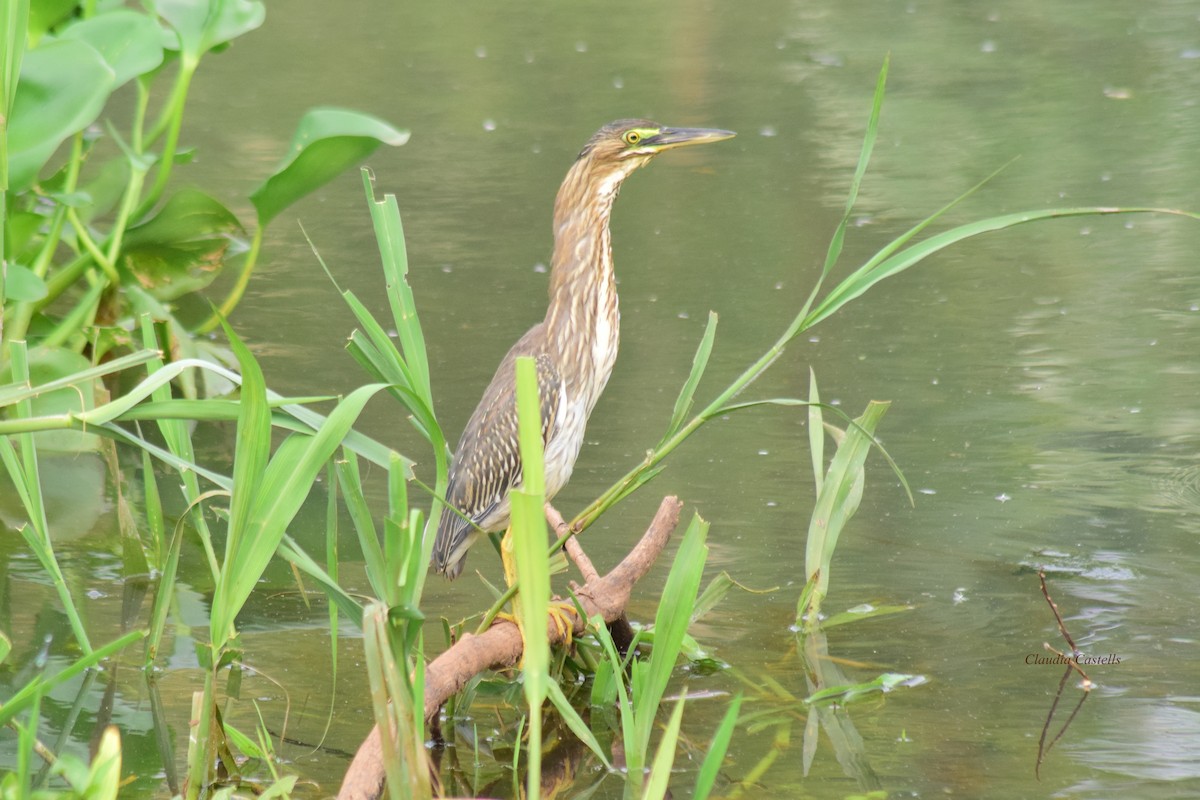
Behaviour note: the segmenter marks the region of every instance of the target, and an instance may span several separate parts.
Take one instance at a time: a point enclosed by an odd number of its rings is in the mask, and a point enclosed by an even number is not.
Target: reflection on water
[[[925,3],[712,5],[658,4],[636,27],[609,6],[562,8],[526,16],[476,2],[458,19],[430,5],[371,3],[353,15],[319,2],[272,10],[264,28],[202,69],[185,135],[205,156],[180,171],[218,196],[237,196],[270,170],[303,106],[335,99],[413,129],[411,144],[371,159],[382,190],[399,194],[441,417],[453,439],[506,347],[543,313],[553,193],[581,140],[605,120],[636,115],[742,131],[720,155],[662,164],[629,180],[614,214],[614,253],[622,298],[623,350],[561,507],[578,509],[639,459],[664,428],[710,307],[722,318],[702,399],[761,353],[804,301],[845,198],[879,61],[892,52],[892,77],[879,141],[844,257],[849,267],[1014,156],[1021,158],[949,216],[947,224],[1028,207],[1116,203],[1193,207],[1200,164],[1200,80],[1194,3],[1002,4],[991,10],[937,0]],[[839,544],[827,609],[911,603],[913,611],[830,630],[828,652],[855,683],[888,671],[927,676],[930,683],[848,709],[869,763],[855,766],[897,796],[1160,798],[1200,795],[1194,677],[1200,433],[1200,271],[1200,225],[1179,218],[1056,221],[969,242],[872,291],[786,352],[754,396],[805,396],[811,364],[826,396],[853,415],[874,398],[894,401],[880,435],[918,493],[912,508],[882,460],[870,460],[864,505]],[[584,536],[597,565],[616,562],[666,492],[675,492],[712,522],[710,565],[767,594],[732,592],[694,633],[744,680],[806,692],[792,633],[812,491],[803,415],[774,409],[718,421],[674,455],[664,476]],[[234,320],[282,394],[340,392],[365,380],[341,348],[352,323],[293,223],[299,217],[342,284],[385,310],[360,185],[352,175],[290,211],[269,231],[261,270]],[[256,603],[242,619],[249,674],[235,712],[253,730],[251,697],[263,702],[269,727],[300,742],[280,749],[318,797],[331,792],[370,719],[356,638],[344,628],[332,679],[325,610],[290,593]],[[1092,672],[1099,688],[1034,779],[1037,741],[1060,671],[1024,663],[1058,632],[1038,589],[1035,568],[1047,567],[1057,600],[1083,650],[1119,653],[1122,663]],[[64,560],[99,634],[121,630],[115,519],[99,497],[77,523],[62,515],[55,535],[79,538]],[[4,624],[15,644],[5,682],[33,665],[49,635],[51,664],[69,637],[50,590],[33,584],[17,543],[4,544]],[[823,739],[805,777],[800,727],[748,796],[844,797],[859,789]],[[124,666],[118,671],[113,716],[127,731],[127,767],[150,795],[164,772],[149,725],[147,692]],[[181,756],[197,660],[183,630],[170,638],[158,689]],[[468,579],[428,584],[426,612],[456,620],[489,603],[488,590]],[[186,553],[178,607],[186,625],[203,625],[207,601],[202,553]],[[363,421],[365,431],[428,463],[396,409],[380,401]],[[749,730],[737,738],[724,775],[737,781],[777,743],[774,730]],[[68,746],[83,751],[105,690],[101,680],[86,695]],[[704,743],[725,706],[697,701],[685,717],[685,735]],[[47,701],[48,736],[69,720],[78,682]],[[643,583],[632,614],[649,620],[666,570]],[[691,690],[737,690],[733,672],[687,676]],[[87,471],[44,475],[57,488],[82,485]],[[263,589],[292,590],[287,569],[278,569]],[[321,503],[294,534],[321,529]],[[620,782],[607,780],[595,797],[618,797]],[[499,574],[483,553],[474,566]]]

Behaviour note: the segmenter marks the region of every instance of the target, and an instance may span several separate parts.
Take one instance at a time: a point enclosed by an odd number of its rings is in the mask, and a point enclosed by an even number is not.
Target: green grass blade
[[[890,60],[890,53],[885,58],[878,76],[871,110],[858,160],[848,193],[842,216],[831,238],[822,271],[803,307],[785,338],[789,339],[803,329],[798,324],[807,314],[826,279],[840,256],[846,231],[859,190],[872,154],[877,135]]]
[[[675,706],[659,744],[646,784],[642,800],[663,800],[667,795],[671,770],[674,762],[676,745],[680,729],[685,702],[684,696],[681,695]]]
[[[645,762],[645,749],[638,749],[637,734],[637,715],[624,681],[625,669],[606,624],[601,616],[597,615],[589,618],[589,626],[600,643],[615,676],[615,684],[628,779],[634,787],[641,788],[643,779],[643,766]]]
[[[545,545],[548,537],[543,509],[545,488],[542,431],[536,365],[532,358],[522,357],[516,360],[516,378],[520,451],[522,462],[522,487],[510,493],[512,511],[511,538],[517,579],[521,588],[517,596],[517,612],[522,624],[524,651],[522,670],[525,696],[529,707],[529,746],[527,770],[528,797],[536,798],[540,793],[541,737],[541,710],[548,691],[550,654],[546,632],[550,586],[549,560]]]
[[[714,342],[718,318],[715,312],[710,311],[703,336],[695,354],[689,376],[680,390],[667,431],[659,445],[666,441],[677,432],[684,423],[693,406],[695,392],[706,368]]]
[[[279,545],[285,531],[307,496],[317,476],[327,460],[332,457],[369,399],[385,387],[379,383],[359,388],[345,398],[328,417],[324,425],[311,436],[303,437],[295,434],[283,443],[264,471],[242,532],[231,531],[231,538],[237,537],[238,545],[224,565],[213,603],[212,633],[214,646],[224,645],[233,632],[233,621]],[[234,493],[239,489],[235,480]]]
[[[708,750],[699,770],[691,800],[706,800],[712,790],[721,767],[737,723],[743,695],[738,694],[733,699],[722,720],[713,736]]]
[[[823,488],[824,462],[824,427],[823,416],[815,373],[810,366],[810,379],[808,417],[807,423],[810,450],[815,486],[815,492],[818,497]]]
[[[806,578],[818,577],[811,601],[815,607],[828,592],[829,571],[837,541],[845,524],[857,509],[863,487],[864,475],[863,465],[874,441],[873,433],[878,423],[889,407],[889,403],[872,401],[864,412],[847,431],[832,460],[811,517],[806,548]],[[798,609],[798,618],[804,610]]]
[[[137,630],[128,633],[111,642],[93,650],[54,675],[44,678],[40,676],[25,685],[0,706],[0,726],[6,725],[17,715],[28,709],[35,696],[48,693],[56,687],[74,678],[84,671],[95,666],[107,658],[140,640],[147,634],[143,631]]]
[[[407,282],[408,260],[402,224],[395,196],[387,193],[382,200],[376,200],[369,171],[363,168],[362,175],[388,286],[388,295],[398,336],[418,394],[431,405],[432,397],[427,353],[411,287]]]
[[[860,296],[878,282],[901,272],[933,254],[952,245],[976,236],[1042,220],[1083,216],[1099,216],[1121,214],[1164,214],[1200,219],[1200,214],[1173,209],[1142,207],[1075,207],[1026,211],[998,216],[961,225],[926,239],[899,252],[880,262],[871,262],[850,275],[829,293],[806,318],[801,329],[806,329],[828,317],[852,300]]]
[[[241,549],[241,538],[248,529],[252,506],[257,496],[270,455],[271,437],[270,412],[267,402],[265,380],[256,360],[237,334],[222,320],[223,328],[241,368],[242,379],[233,470],[233,491],[229,515],[229,535],[226,542],[225,563],[227,572],[231,562],[231,557],[238,555]]]
[[[382,733],[381,740],[383,759],[388,779],[389,795],[394,798],[426,798],[430,796],[429,771],[423,740],[419,736],[418,714],[423,715],[423,698],[418,702],[406,677],[407,669],[396,657],[391,634],[392,628],[386,604],[372,601],[364,611],[363,624],[365,656],[376,723]]]
[[[0,406],[7,406],[23,399],[30,399],[36,396],[60,389],[74,386],[145,364],[158,357],[157,350],[141,350],[86,369],[33,387],[19,383],[8,384],[0,388]]]
[[[362,481],[356,457],[344,447],[342,457],[335,465],[339,486],[356,532],[368,579],[376,596],[390,605],[394,603],[394,591],[388,580],[384,555],[370,509],[362,489]]]
[[[547,685],[549,698],[570,730],[599,758],[606,768],[611,770],[612,766],[598,740],[573,706],[556,681],[549,681]]]
[[[665,585],[655,618],[654,643],[641,690],[634,689],[634,697],[637,720],[637,745],[643,753],[647,751],[656,713],[678,659],[684,636],[690,621],[707,555],[706,536],[709,525],[695,514],[683,537]]]
[[[278,554],[317,581],[335,606],[356,626],[360,625],[363,618],[363,607],[357,600],[343,589],[337,581],[335,576],[325,570],[313,559],[289,536],[285,534],[278,548]]]

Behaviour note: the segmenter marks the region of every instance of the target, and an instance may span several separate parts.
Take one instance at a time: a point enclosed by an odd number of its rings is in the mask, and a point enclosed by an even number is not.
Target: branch
[[[446,700],[464,687],[473,676],[486,670],[512,667],[519,663],[522,653],[522,640],[518,628],[511,622],[499,620],[481,635],[466,634],[426,668],[425,709],[426,722],[433,720]],[[572,554],[585,576],[586,583],[575,592],[588,618],[599,614],[608,623],[622,618],[634,584],[646,574],[664,548],[677,524],[682,504],[675,496],[664,498],[649,528],[627,556],[608,575],[598,576],[591,568],[591,578],[576,556]],[[380,731],[376,725],[359,748],[345,776],[337,800],[375,800],[382,796],[385,778]],[[551,644],[562,644],[564,632],[548,619],[547,630]],[[586,630],[586,619],[571,613],[574,623],[574,635],[580,635]],[[559,602],[557,606],[573,612],[575,607],[569,602]]]

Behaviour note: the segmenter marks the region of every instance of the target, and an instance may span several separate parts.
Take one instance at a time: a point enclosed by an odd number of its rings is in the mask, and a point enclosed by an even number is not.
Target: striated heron
[[[515,358],[528,355],[536,360],[545,456],[546,500],[550,500],[568,481],[582,443],[587,421],[612,371],[619,343],[619,315],[609,228],[612,205],[625,178],[663,151],[683,146],[720,141],[734,136],[733,132],[711,129],[665,127],[647,120],[621,120],[607,124],[589,139],[559,189],[554,208],[554,243],[546,318],[528,331],[506,354],[464,430],[451,465],[446,501],[459,512],[443,507],[433,552],[434,568],[452,580],[462,572],[467,550],[480,533],[506,530],[510,515],[508,492],[521,481],[515,389]]]

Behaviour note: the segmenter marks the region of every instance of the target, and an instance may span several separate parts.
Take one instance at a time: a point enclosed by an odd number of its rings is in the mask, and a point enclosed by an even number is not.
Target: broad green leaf
[[[100,113],[114,85],[114,73],[95,49],[82,41],[65,39],[48,43],[25,54],[16,93],[8,132],[10,190],[19,191],[30,187],[39,172],[63,141],[92,123]]]
[[[47,293],[46,283],[32,271],[20,264],[10,262],[7,266],[5,289],[6,301],[33,302],[43,299]]]
[[[157,68],[163,61],[162,31],[156,21],[145,14],[128,9],[119,8],[89,18],[76,21],[62,31],[60,38],[82,40],[97,50],[115,74],[114,89],[134,78]]]
[[[47,32],[70,16],[77,8],[79,4],[78,0],[33,0],[29,3],[28,16],[28,29],[30,44],[35,46]]]
[[[205,287],[216,277],[235,235],[243,231],[239,221],[223,204],[198,190],[184,189],[173,195],[156,215],[147,221],[129,229],[124,240],[123,263],[149,293],[159,300],[170,300]]]
[[[265,226],[287,207],[368,156],[382,142],[396,147],[408,141],[409,134],[367,114],[343,109],[325,107],[311,109],[300,121],[286,155],[272,176],[252,192],[250,199],[257,209],[260,225]]]
[[[156,0],[153,5],[160,16],[167,21],[179,36],[181,49],[186,60],[194,63],[205,53],[261,26],[265,17],[265,5],[257,0]]]

